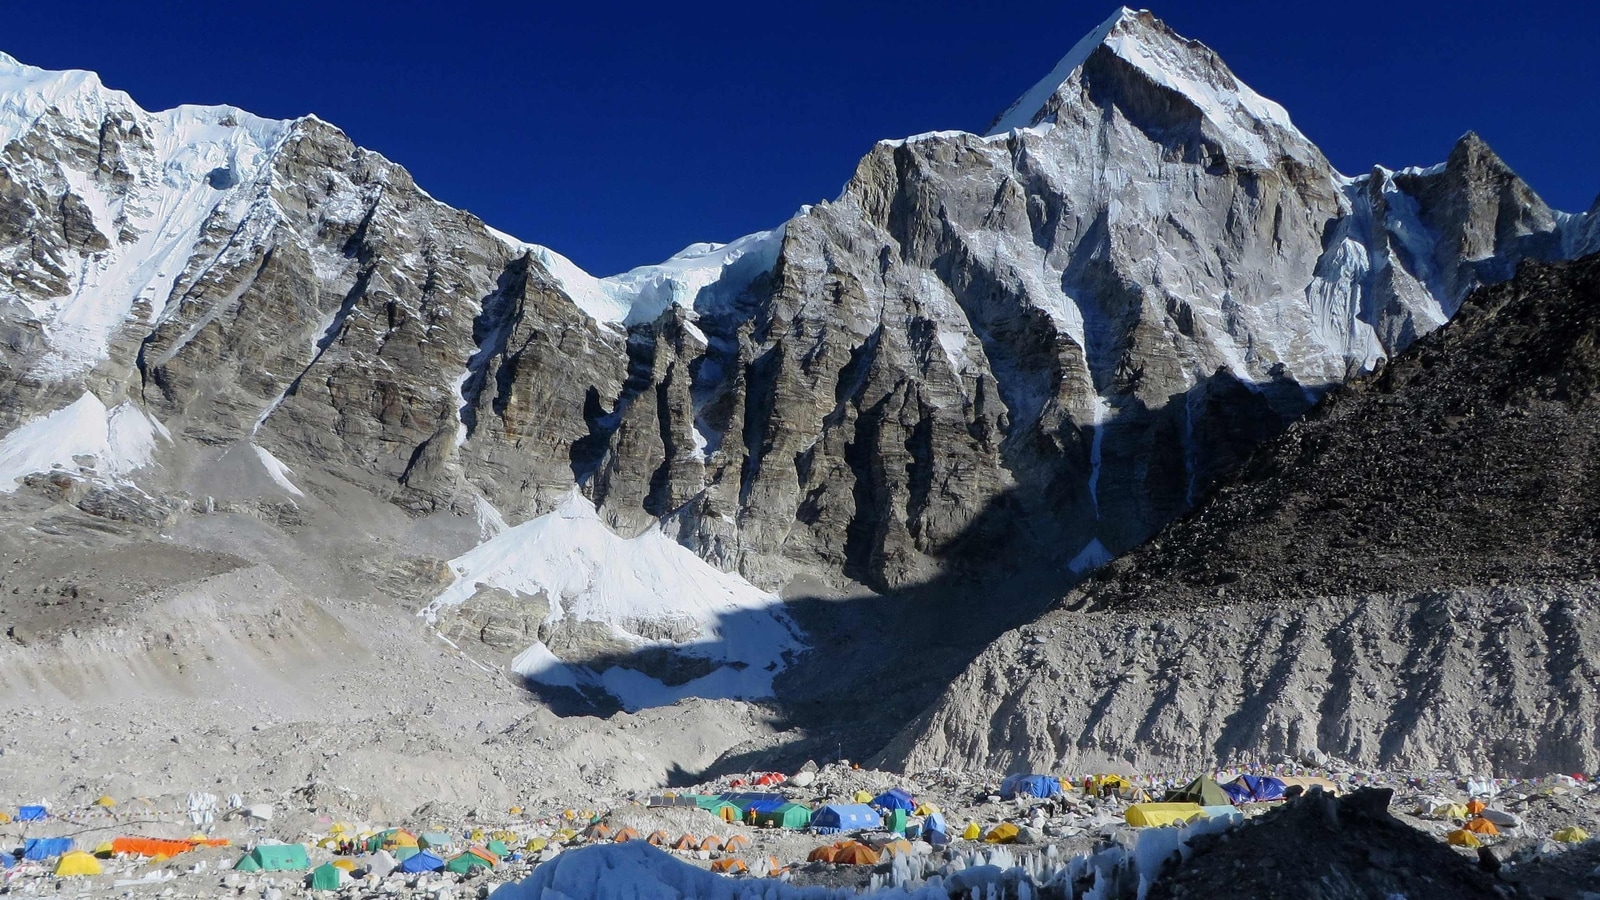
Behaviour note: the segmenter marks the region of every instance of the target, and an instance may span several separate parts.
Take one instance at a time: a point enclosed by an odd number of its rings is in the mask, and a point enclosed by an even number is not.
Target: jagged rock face
[[[770,588],[801,572],[893,589],[964,568],[1027,562],[1082,571],[1147,537],[1317,397],[1443,323],[1471,286],[1503,276],[1518,258],[1563,256],[1596,241],[1592,217],[1555,214],[1470,135],[1441,167],[1344,179],[1271,103],[1238,82],[1215,55],[1147,15],[1123,11],[1087,39],[987,137],[951,132],[877,145],[836,201],[804,211],[777,232],[691,249],[665,264],[599,282],[542,248],[513,242],[426,196],[404,171],[313,118],[276,123],[224,108],[145,112],[86,73],[40,73],[3,60],[0,154],[0,425],[9,429],[93,390],[108,407],[130,398],[168,424],[188,451],[167,463],[165,490],[192,491],[185,467],[255,444],[302,475],[350,484],[416,514],[488,504],[513,523],[549,510],[577,480],[614,528],[631,535],[659,521],[702,556]]]
[[[743,407],[742,432],[721,430],[722,459],[742,473],[732,522],[730,468],[708,470],[709,494],[681,514],[685,538],[756,574],[782,574],[760,555],[780,552],[794,565],[819,559],[879,588],[915,582],[965,556],[992,557],[1030,535],[1046,535],[1046,556],[1064,562],[1093,539],[1119,551],[1183,511],[1210,481],[1307,408],[1321,391],[1367,369],[1444,322],[1470,288],[1507,275],[1516,259],[1562,257],[1575,233],[1471,134],[1441,167],[1345,179],[1273,104],[1238,83],[1210,50],[1174,35],[1146,13],[1119,16],[1024,127],[990,137],[948,132],[881,144],[865,158],[841,197],[789,222],[769,295],[758,298],[748,332],[727,327],[717,338],[738,346],[737,367],[718,366],[720,395]],[[693,494],[693,478],[655,444],[643,448],[631,423],[649,418],[634,406],[614,448],[637,478],[659,463],[673,470],[674,498]],[[686,424],[682,404],[656,407],[663,423]]]
[[[1200,765],[1214,757],[1264,758],[1314,747],[1361,764],[1524,773],[1591,767],[1600,761],[1600,634],[1586,610],[1597,600],[1593,576],[1600,561],[1600,486],[1593,463],[1600,438],[1600,255],[1570,263],[1522,266],[1514,281],[1478,290],[1450,325],[1420,340],[1380,370],[1329,395],[1313,412],[1263,448],[1191,513],[1075,590],[1056,611],[993,644],[889,753],[910,767],[955,764],[1007,767],[1125,759],[1141,765]]]

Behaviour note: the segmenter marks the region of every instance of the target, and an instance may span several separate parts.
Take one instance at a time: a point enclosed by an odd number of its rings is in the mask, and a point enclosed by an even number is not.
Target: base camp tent
[[[887,811],[902,810],[909,812],[915,809],[916,805],[914,798],[909,792],[899,788],[893,788],[872,798],[870,805],[881,810]]]
[[[308,886],[311,890],[318,891],[337,890],[346,876],[342,871],[331,863],[326,863],[313,870],[309,877]]]
[[[47,816],[47,808],[41,805],[20,806],[16,819],[21,822],[45,820]]]
[[[824,834],[852,830],[879,828],[883,825],[881,816],[869,806],[862,804],[827,804],[816,811],[811,820],[811,827]]]
[[[259,844],[242,858],[234,868],[247,871],[303,871],[310,868],[309,860],[305,846],[298,844]],[[245,859],[251,860],[251,865],[245,865]]]
[[[98,860],[90,854],[79,851],[73,851],[62,855],[54,870],[54,874],[58,876],[89,876],[102,874],[103,870]]]
[[[52,837],[50,838],[29,838],[25,840],[23,858],[32,861],[40,861],[57,857],[70,852],[73,848],[73,839],[69,837]]]
[[[1233,800],[1230,794],[1214,780],[1208,777],[1202,776],[1181,787],[1168,792],[1164,802],[1193,803],[1202,806],[1233,806]]]
[[[1273,777],[1244,774],[1222,788],[1236,805],[1254,802],[1269,802],[1283,799],[1286,787],[1283,781]]]
[[[443,859],[429,851],[421,851],[405,859],[399,866],[400,871],[407,873],[433,872],[442,870],[446,864]]]
[[[773,808],[761,809],[754,812],[753,824],[760,826],[775,827],[790,829],[803,829],[809,826],[812,820],[812,810],[805,805],[790,802]]]
[[[987,843],[1005,844],[1014,842],[1020,833],[1020,828],[1012,823],[1004,822],[997,825],[984,834],[983,841]]]
[[[480,848],[474,847],[465,852],[454,857],[446,863],[445,869],[450,872],[463,874],[478,869],[492,869],[497,862],[487,851]]]
[[[1018,774],[1009,776],[1003,780],[1000,793],[1004,799],[1012,799],[1018,797],[1027,797],[1048,798],[1060,796],[1062,792],[1062,786],[1059,779],[1052,776],[1036,774]]]
[[[1204,817],[1205,813],[1201,806],[1193,803],[1173,802],[1169,803],[1143,803],[1130,805],[1125,813],[1125,820],[1129,825],[1137,827],[1158,827],[1185,823],[1193,819]]]

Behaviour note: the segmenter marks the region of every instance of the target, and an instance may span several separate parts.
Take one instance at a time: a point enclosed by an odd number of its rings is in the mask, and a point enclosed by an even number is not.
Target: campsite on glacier
[[[149,110],[92,71],[44,69],[0,52],[0,894],[147,897],[1009,897],[1573,897],[1600,895],[1600,586],[1600,415],[1600,202],[1570,213],[1550,206],[1475,132],[1418,164],[1342,174],[1279,104],[1242,82],[1214,51],[1146,11],[1114,9],[986,127],[883,139],[866,150],[838,194],[728,243],[695,243],[664,261],[597,278],[560,252],[560,234],[530,244],[432,196],[406,169],[314,115],[272,120],[228,105]]]

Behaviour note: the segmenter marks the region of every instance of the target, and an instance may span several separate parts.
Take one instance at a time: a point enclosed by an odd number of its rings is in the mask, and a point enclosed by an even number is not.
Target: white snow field
[[[614,695],[628,711],[668,704],[687,697],[752,699],[771,695],[773,677],[784,667],[787,655],[806,646],[777,596],[758,589],[738,575],[718,570],[653,526],[634,538],[621,538],[603,523],[591,502],[575,489],[556,510],[501,532],[450,563],[456,580],[420,613],[431,620],[445,608],[467,601],[483,585],[530,596],[544,593],[551,607],[545,623],[555,625],[564,621],[602,623],[615,639],[633,648],[668,647],[680,653],[723,663],[709,674],[672,686],[633,670],[616,666],[599,672],[559,659],[543,642],[535,643],[516,658],[512,669],[531,680],[552,686],[596,686]],[[664,633],[689,636],[677,642],[655,636]]]
[[[28,475],[58,468],[76,472],[79,467],[74,457],[94,457],[96,475],[115,480],[123,480],[130,474],[153,463],[158,440],[171,441],[165,427],[129,402],[110,410],[92,393],[86,392],[78,400],[63,408],[25,423],[0,440],[0,493],[11,494],[19,487],[18,480]]]

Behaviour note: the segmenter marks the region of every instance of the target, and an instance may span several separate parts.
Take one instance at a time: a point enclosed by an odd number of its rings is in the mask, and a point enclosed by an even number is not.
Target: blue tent
[[[1283,799],[1286,786],[1281,780],[1272,777],[1256,776],[1246,774],[1221,787],[1236,804],[1255,802],[1265,802]]]
[[[768,799],[750,802],[745,808],[745,813],[758,812],[756,813],[774,811],[787,804],[788,800],[780,798],[778,799]]]
[[[821,834],[828,834],[851,830],[856,830],[882,827],[882,819],[878,812],[863,804],[827,804],[816,811],[812,818],[811,827]]]
[[[20,806],[17,821],[40,821],[46,819],[47,815],[47,811],[45,807],[41,805],[32,805],[28,806]]]
[[[1027,797],[1047,798],[1059,796],[1063,793],[1061,783],[1057,777],[1037,774],[1015,774],[1007,777],[1002,783],[1001,794],[1005,799],[1012,799],[1020,796]]]
[[[399,866],[400,870],[407,873],[415,873],[439,871],[443,869],[445,865],[444,859],[428,851],[422,851],[407,858]]]
[[[25,843],[23,859],[39,861],[60,856],[73,850],[73,840],[69,837],[56,837],[52,838],[28,838]]]
[[[870,805],[876,808],[888,811],[901,810],[912,812],[916,807],[913,796],[901,788],[893,788],[873,798]]]
[[[948,826],[942,814],[936,812],[928,815],[923,821],[923,834],[928,843],[938,847],[948,842]]]

